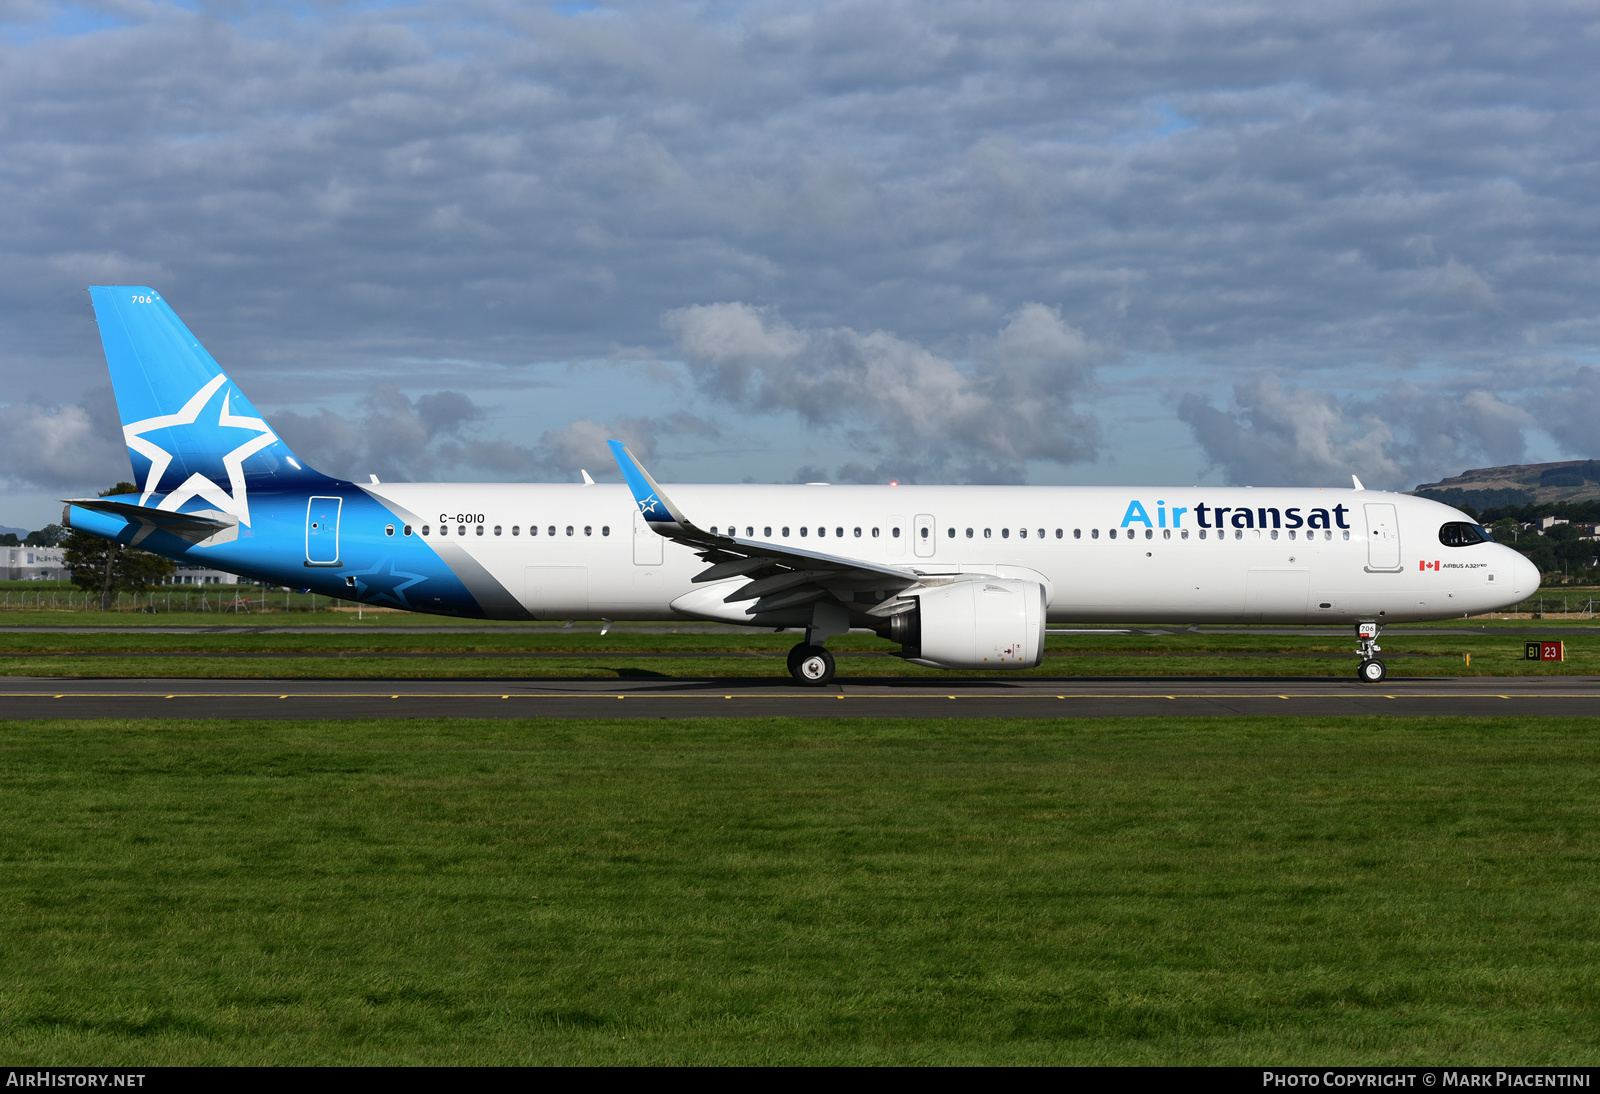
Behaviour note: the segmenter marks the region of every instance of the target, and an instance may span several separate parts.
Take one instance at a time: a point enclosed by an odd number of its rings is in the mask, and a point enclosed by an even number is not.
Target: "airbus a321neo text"
[[[788,661],[798,683],[825,685],[835,672],[825,641],[852,628],[867,628],[894,643],[912,663],[948,669],[1018,670],[1040,664],[1047,623],[1340,623],[1357,628],[1361,680],[1378,683],[1386,673],[1375,642],[1384,624],[1465,616],[1515,605],[1538,587],[1538,569],[1456,509],[1422,498],[1356,489],[765,485],[659,485],[622,443],[609,442],[626,484],[391,483],[360,483],[325,475],[300,462],[156,291],[144,287],[95,287],[90,290],[139,492],[69,502],[63,524],[174,559],[371,605],[458,617],[506,619],[694,620],[806,631]]]

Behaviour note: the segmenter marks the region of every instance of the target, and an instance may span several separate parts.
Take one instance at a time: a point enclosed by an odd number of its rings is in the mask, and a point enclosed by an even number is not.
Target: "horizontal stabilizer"
[[[64,521],[70,528],[70,506],[120,517],[129,522],[140,525],[140,531],[134,536],[133,543],[137,544],[152,532],[159,529],[192,544],[237,530],[238,518],[228,515],[212,516],[175,512],[146,506],[100,498],[86,499],[67,499],[68,510],[64,514]]]

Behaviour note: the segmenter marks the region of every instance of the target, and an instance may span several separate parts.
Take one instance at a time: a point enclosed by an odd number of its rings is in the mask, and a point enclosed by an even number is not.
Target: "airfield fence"
[[[162,586],[151,590],[115,592],[102,610],[100,593],[80,590],[64,583],[12,582],[0,592],[0,611],[47,611],[67,613],[100,612],[151,614],[268,614],[324,612],[347,612],[361,616],[368,612],[384,610],[309,592],[248,586],[211,585],[187,588]]]

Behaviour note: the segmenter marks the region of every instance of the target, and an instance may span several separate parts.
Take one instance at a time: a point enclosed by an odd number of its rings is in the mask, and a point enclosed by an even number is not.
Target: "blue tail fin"
[[[141,494],[139,505],[148,505],[159,495],[158,508],[170,511],[197,511],[203,501],[249,525],[248,488],[324,481],[324,477],[303,466],[160,296],[146,286],[91,287],[90,291],[134,472]]]

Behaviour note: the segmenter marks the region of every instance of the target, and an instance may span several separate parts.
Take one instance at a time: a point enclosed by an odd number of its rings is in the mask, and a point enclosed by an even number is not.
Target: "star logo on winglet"
[[[660,503],[653,494],[645,498],[636,500],[641,512],[648,518],[657,512],[658,507]]]
[[[156,416],[124,426],[125,444],[151,461],[140,503],[145,506],[156,491],[173,459],[173,454],[142,435],[153,431],[187,426],[199,429],[243,429],[255,434],[222,457],[232,493],[199,473],[194,473],[160,502],[157,508],[175,512],[191,498],[200,497],[225,512],[234,515],[246,526],[250,525],[248,498],[242,465],[245,460],[274,442],[278,438],[262,419],[232,414],[230,407],[231,393],[224,393],[215,427],[201,421],[201,416],[215,394],[227,384],[226,376],[219,374],[201,388],[174,414]]]

